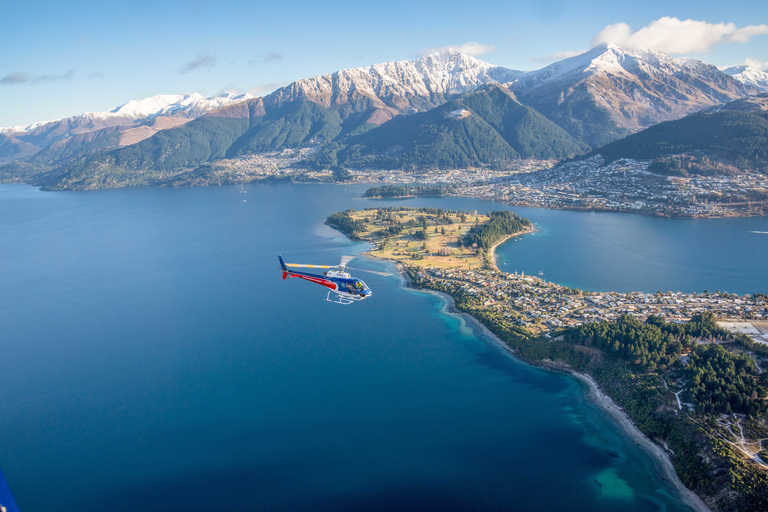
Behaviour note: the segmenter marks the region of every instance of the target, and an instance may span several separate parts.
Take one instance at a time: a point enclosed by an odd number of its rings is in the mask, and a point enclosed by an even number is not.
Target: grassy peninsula
[[[361,211],[349,210],[333,214],[325,222],[338,229],[354,240],[366,240],[375,245],[369,253],[373,257],[399,262],[417,262],[421,265],[430,267],[478,269],[493,266],[493,248],[510,237],[527,233],[533,230],[531,222],[509,211],[492,211],[484,215],[477,212],[454,211],[432,208],[386,207],[382,208],[367,208]]]
[[[475,319],[507,349],[527,362],[572,374],[590,384],[592,396],[631,433],[640,429],[648,446],[669,469],[669,479],[681,481],[696,497],[678,483],[685,500],[697,510],[733,511],[768,511],[768,346],[756,343],[744,334],[732,334],[720,320],[743,321],[766,318],[768,298],[761,294],[742,297],[715,292],[696,295],[592,293],[549,283],[538,277],[499,272],[493,260],[493,248],[511,236],[533,230],[530,222],[509,212],[481,215],[474,212],[454,212],[425,208],[371,208],[361,211],[350,210],[332,215],[327,221],[352,238],[371,242],[370,255],[398,262],[412,287],[449,294],[455,308]]]

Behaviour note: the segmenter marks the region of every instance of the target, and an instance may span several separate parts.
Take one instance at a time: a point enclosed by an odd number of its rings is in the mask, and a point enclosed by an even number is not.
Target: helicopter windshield
[[[356,280],[356,281],[355,285],[358,291],[363,291],[368,290],[368,288],[364,282],[360,280]]]

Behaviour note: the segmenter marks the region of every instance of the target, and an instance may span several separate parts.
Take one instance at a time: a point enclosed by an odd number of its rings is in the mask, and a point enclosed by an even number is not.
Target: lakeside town
[[[589,322],[614,320],[626,313],[644,319],[651,315],[660,315],[668,321],[679,322],[686,321],[695,315],[710,312],[719,318],[719,324],[731,331],[746,334],[756,342],[768,345],[768,297],[758,294],[754,296],[740,296],[723,292],[709,292],[686,294],[678,292],[659,292],[651,294],[639,292],[589,292],[573,289],[549,282],[537,276],[527,276],[523,273],[507,273],[490,269],[467,269],[429,266],[420,268],[416,273],[420,285],[431,289],[444,290],[450,293],[461,291],[478,299],[484,306],[528,329],[533,333],[548,336],[550,332],[566,327],[573,327]]]
[[[768,345],[768,296],[761,293],[742,296],[717,290],[689,294],[671,291],[650,293],[636,292],[589,292],[545,281],[543,277],[499,271],[494,260],[494,249],[463,244],[468,234],[480,231],[491,219],[476,212],[456,212],[431,208],[387,207],[373,207],[358,211],[341,212],[328,219],[353,237],[369,241],[374,245],[369,254],[375,257],[403,264],[412,269],[418,285],[452,294],[458,292],[470,295],[496,314],[528,329],[532,334],[548,336],[556,331],[590,322],[612,321],[627,313],[643,320],[654,314],[672,322],[683,322],[703,313],[712,313],[718,318],[721,326],[733,332],[748,335],[754,342]],[[529,226],[511,237],[518,239],[534,228]]]
[[[558,164],[553,160],[518,160],[503,169],[478,168],[470,169],[409,171],[401,169],[349,169],[343,176],[347,182],[383,185],[420,184],[445,187],[447,194],[476,197],[507,202],[513,205],[532,207],[623,212],[667,217],[706,218],[734,216],[759,216],[768,214],[768,176],[758,174],[667,176],[649,171],[650,161],[621,159],[606,164],[600,154],[592,157]],[[312,154],[316,147],[245,156],[217,162],[214,171],[215,179],[223,183],[262,181],[332,182],[337,179],[330,170],[312,170],[302,165],[302,161]]]

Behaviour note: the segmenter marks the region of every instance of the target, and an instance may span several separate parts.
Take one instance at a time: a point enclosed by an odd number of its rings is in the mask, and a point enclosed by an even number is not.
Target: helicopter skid
[[[362,299],[357,298],[347,297],[341,296],[343,295],[335,294],[334,300],[330,298],[332,291],[329,291],[325,301],[338,304],[347,305],[351,304]]]

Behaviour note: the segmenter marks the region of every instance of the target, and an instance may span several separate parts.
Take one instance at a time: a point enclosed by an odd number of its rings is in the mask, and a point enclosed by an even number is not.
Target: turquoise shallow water
[[[372,204],[359,198],[364,187],[297,185],[251,185],[243,195],[236,186],[189,189],[130,189],[81,193],[45,193],[26,186],[0,186],[0,312],[0,465],[22,511],[186,510],[687,510],[660,477],[656,462],[622,434],[612,422],[586,400],[576,380],[521,365],[475,335],[459,318],[444,314],[440,298],[404,289],[399,277],[364,276],[375,295],[348,308],[323,302],[324,289],[298,280],[281,281],[277,253],[289,261],[334,264],[342,254],[358,254],[365,249],[322,224],[328,213]],[[396,203],[482,210],[496,207],[478,200],[447,198]],[[392,270],[387,263],[357,258],[358,268]],[[555,218],[538,218],[544,234]]]

